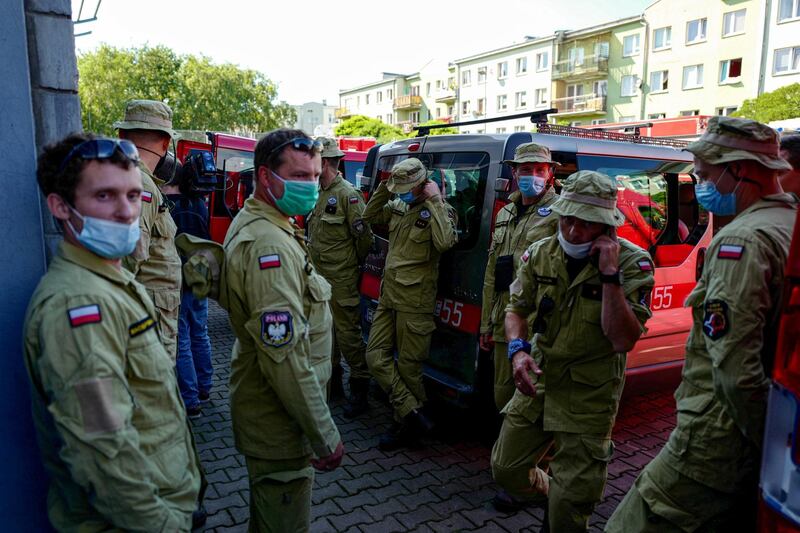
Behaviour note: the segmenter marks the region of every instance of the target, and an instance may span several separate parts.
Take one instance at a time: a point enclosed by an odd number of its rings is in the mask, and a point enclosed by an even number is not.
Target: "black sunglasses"
[[[118,150],[128,159],[134,162],[139,162],[139,154],[135,145],[131,141],[120,139],[111,139],[103,138],[85,141],[75,146],[62,161],[58,171],[59,175],[63,171],[69,162],[75,158],[79,158],[85,160],[96,160],[109,159]]]
[[[270,151],[270,155],[277,152],[284,147],[291,144],[294,149],[312,153],[321,152],[323,147],[320,141],[302,137],[296,137],[280,144]]]

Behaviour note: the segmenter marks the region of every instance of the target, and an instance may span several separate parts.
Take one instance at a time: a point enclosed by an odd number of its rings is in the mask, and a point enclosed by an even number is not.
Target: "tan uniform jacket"
[[[64,243],[30,301],[25,326],[25,361],[30,376],[34,420],[45,466],[52,478],[48,504],[51,521],[57,530],[98,531],[113,528],[141,531],[188,531],[200,484],[198,463],[176,381],[174,366],[160,342],[155,322],[155,310],[143,287],[125,269],[120,270],[86,250]]]
[[[370,198],[362,219],[371,224],[389,224],[389,246],[381,289],[381,305],[403,312],[433,314],[435,305],[439,258],[441,254],[454,246],[457,240],[455,219],[456,215],[452,207],[439,199],[428,199],[412,207],[398,199],[389,200],[390,194],[384,181]]]
[[[502,292],[496,289],[496,271],[498,257],[512,257],[511,265],[500,268],[511,268],[508,284],[513,280],[520,258],[529,245],[543,238],[556,234],[558,229],[558,215],[554,214],[549,206],[558,198],[551,187],[537,203],[529,206],[524,214],[518,217],[519,207],[521,203],[521,194],[517,191],[510,196],[510,202],[497,213],[485,275],[482,301],[481,334],[491,334],[496,341],[505,342],[505,331],[504,326],[505,310],[510,298],[507,286]]]
[[[325,391],[314,371],[315,357],[331,358],[331,318],[329,308],[330,284],[313,269],[300,230],[275,208],[251,197],[232,223],[224,243],[226,258],[221,278],[220,303],[227,310],[236,336],[231,365],[231,409],[236,446],[243,454],[264,459],[288,459],[307,455],[313,450],[319,456],[328,456],[341,440],[326,403]]]
[[[675,394],[677,406],[677,424],[665,448],[677,460],[670,463],[686,476],[724,492],[734,490],[738,482],[758,468],[763,433],[766,399],[769,383],[762,361],[773,359],[784,273],[797,207],[796,198],[788,193],[764,198],[740,214],[714,237],[707,251],[703,275],[684,304],[692,308],[694,323],[687,342],[682,381]]]
[[[555,235],[532,244],[522,256],[516,278],[512,285],[510,302],[506,310],[526,318],[536,311],[529,324],[534,332],[532,355],[544,372],[538,379],[536,399],[517,394],[509,405],[520,398],[532,405],[525,411],[533,423],[543,411],[543,427],[545,431],[603,434],[610,433],[615,418],[624,380],[627,354],[614,352],[611,343],[604,335],[601,324],[602,288],[597,268],[589,262],[571,283],[568,278],[565,255]],[[620,239],[619,266],[623,276],[623,289],[627,299],[642,327],[650,316],[649,297],[654,284],[652,263],[647,252],[624,239]]]

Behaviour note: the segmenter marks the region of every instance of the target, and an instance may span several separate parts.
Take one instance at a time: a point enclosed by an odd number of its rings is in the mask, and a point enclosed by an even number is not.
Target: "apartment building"
[[[460,122],[489,117],[499,117],[546,109],[550,106],[551,74],[554,36],[540,38],[529,37],[523,42],[456,60],[455,64],[458,82],[457,119]],[[459,127],[461,133],[501,133],[530,130],[532,125],[529,119],[509,119],[509,120],[473,126]]]
[[[401,74],[384,72],[381,80],[346,90],[341,90],[339,96],[340,104],[336,112],[336,119],[343,120],[355,115],[362,115],[378,119],[388,124],[396,124],[394,104],[396,96],[405,92],[407,84],[405,75]]]
[[[766,44],[762,56],[762,92],[769,92],[789,84],[800,83],[800,0],[770,0],[770,10],[768,17]]]
[[[293,127],[296,129],[300,129],[314,136],[329,136],[333,135],[333,131],[336,124],[336,107],[328,105],[326,99],[321,102],[308,102],[301,105],[293,105],[296,112],[297,119]]]

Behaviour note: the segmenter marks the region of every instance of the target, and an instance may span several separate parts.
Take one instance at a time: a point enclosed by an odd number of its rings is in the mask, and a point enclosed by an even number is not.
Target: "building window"
[[[723,29],[722,33],[723,37],[744,33],[745,15],[747,9],[742,9],[736,11],[725,13],[723,17]]]
[[[509,62],[505,61],[503,62],[499,62],[497,65],[497,78],[499,79],[503,79],[507,77],[508,71],[508,63]]]
[[[627,75],[622,77],[621,84],[621,97],[630,97],[636,95],[637,81],[637,76],[633,75]]]
[[[609,55],[609,51],[610,47],[608,42],[601,42],[595,43],[594,50],[594,55],[598,58],[608,59]]]
[[[462,85],[465,86],[469,86],[471,83],[471,72],[470,70],[466,70],[462,72]]]
[[[413,85],[410,92],[411,96],[419,96],[420,90],[420,89],[419,85]]]
[[[725,107],[720,107],[716,108],[715,113],[716,115],[723,116],[729,116],[733,113],[738,110],[738,106],[729,106]]]
[[[386,91],[388,101],[393,99],[393,89],[387,89]]]
[[[361,103],[361,98],[359,94],[356,98],[356,107],[360,107]]]
[[[420,119],[420,113],[419,111],[409,112],[409,120],[413,123],[419,123]]]
[[[593,94],[597,97],[601,97],[603,98],[607,96],[607,92],[608,82],[607,80],[599,80],[592,83],[592,90]]]
[[[455,89],[456,85],[455,81],[455,77],[448,77],[447,84],[447,88],[451,89]]]
[[[454,107],[455,106],[452,105],[448,106],[447,111],[448,116],[453,116],[454,114]]]
[[[628,116],[621,116],[619,120],[619,122],[624,122],[622,123],[630,122],[634,122],[637,120],[635,115],[632,115]]]
[[[515,97],[515,105],[517,109],[521,109],[527,106],[527,91],[522,91],[520,92],[516,92]]]
[[[623,38],[623,57],[633,56],[638,54],[640,50],[640,34],[636,34],[634,35],[630,35]]]
[[[527,73],[527,57],[521,57],[516,59],[516,72],[518,75]]]
[[[707,18],[705,18],[692,20],[687,23],[686,42],[687,44],[691,44],[705,41],[707,32]]]
[[[608,120],[604,119],[593,119],[591,122],[592,125],[599,125],[606,124]]]
[[[383,122],[383,119],[381,115],[378,115],[377,117],[376,115],[376,119],[381,122]]]
[[[701,88],[703,85],[703,65],[694,65],[690,66],[684,67],[683,72],[683,83],[682,88],[685,90],[690,89]]]
[[[544,71],[548,69],[549,65],[549,55],[547,51],[536,54],[536,71]]]
[[[376,94],[376,101],[377,103],[381,103],[382,101],[383,95],[382,91],[377,91]]]
[[[365,96],[365,105],[369,105],[370,101],[370,96],[371,95],[367,94]]]
[[[667,49],[671,47],[671,27],[665,27],[654,30],[653,37],[653,50],[660,50]]]
[[[497,129],[496,127],[496,133],[500,134],[505,133],[506,133],[506,128],[502,127],[498,127]]]
[[[775,51],[773,73],[776,75],[780,74],[795,73],[800,69],[800,47],[792,47],[790,48],[778,49]]]
[[[388,124],[393,124],[393,115],[391,114],[387,114],[386,117],[386,121],[384,121]]]
[[[778,22],[779,22],[796,18],[800,18],[800,0],[780,0],[778,12]]]
[[[462,115],[466,115],[470,113],[471,109],[470,101],[468,100],[464,100],[466,101],[462,101]]]
[[[479,67],[477,70],[477,83],[482,84],[486,83],[487,75],[487,68],[485,67]]]
[[[431,84],[430,82],[426,82],[426,96],[430,96],[431,94]]]
[[[666,118],[666,117],[665,113],[652,113],[648,115],[648,120],[653,120],[662,119]]]
[[[680,112],[680,116],[685,116],[683,117],[690,116],[698,116],[700,113],[698,109],[693,109],[695,110],[688,110],[682,111]]]
[[[534,104],[536,107],[540,107],[546,105],[547,101],[547,88],[540,88],[535,90],[535,95]]]
[[[477,107],[476,111],[478,115],[484,115],[485,113],[485,98],[481,98],[477,99]]]
[[[650,93],[659,93],[668,91],[668,73],[667,69],[662,71],[657,71],[651,72],[650,83]]]
[[[568,54],[568,61],[571,66],[575,67],[583,65],[584,61],[584,48],[575,48],[569,49]]]
[[[499,95],[497,98],[497,107],[498,111],[502,111],[507,110],[507,95]]]
[[[742,68],[742,58],[726,60],[720,62],[720,68],[719,83],[721,84],[734,83],[740,80]]]
[[[578,127],[582,125],[582,122],[580,121],[572,121],[570,124],[571,127]]]
[[[437,107],[436,110],[436,118],[441,118],[442,114],[442,112],[441,108]]]
[[[515,126],[514,128],[514,132],[524,132],[525,130],[525,126]]]
[[[436,90],[439,91],[442,87],[442,80],[436,80]]]

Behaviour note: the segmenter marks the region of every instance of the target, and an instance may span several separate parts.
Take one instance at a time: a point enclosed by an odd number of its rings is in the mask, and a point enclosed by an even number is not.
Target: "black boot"
[[[401,423],[395,422],[385,434],[380,439],[378,449],[385,451],[390,451],[416,444],[421,438],[431,433],[434,427],[433,422],[419,410],[414,410],[402,419]]]
[[[343,386],[343,369],[338,365],[333,368],[329,384],[329,399],[339,399],[345,397]]]
[[[349,419],[354,418],[368,410],[368,401],[369,379],[355,379],[351,378],[349,382],[350,388],[350,396],[348,404],[344,406],[344,416]]]

